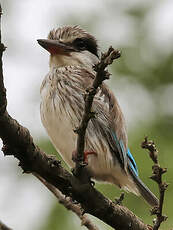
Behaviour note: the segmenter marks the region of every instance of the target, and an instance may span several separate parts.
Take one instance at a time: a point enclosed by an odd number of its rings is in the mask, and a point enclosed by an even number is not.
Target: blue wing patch
[[[120,159],[122,163],[122,167],[124,168],[127,162],[127,156],[126,152],[124,148],[124,145],[122,140],[119,141],[115,133],[116,132],[112,132],[114,140],[115,140],[116,146],[118,150]]]
[[[136,163],[131,153],[130,152],[129,148],[127,151],[127,155],[129,159],[130,165],[130,166],[134,172],[137,177],[138,175],[138,171]]]
[[[121,166],[125,167],[127,161],[128,162],[129,162],[129,165],[137,177],[138,177],[138,171],[136,163],[129,149],[128,148],[126,153],[124,146],[124,145],[122,140],[119,141],[115,133],[116,132],[112,132],[113,137],[115,141],[117,149],[118,149],[120,159],[123,165]],[[128,157],[129,161],[127,160]]]

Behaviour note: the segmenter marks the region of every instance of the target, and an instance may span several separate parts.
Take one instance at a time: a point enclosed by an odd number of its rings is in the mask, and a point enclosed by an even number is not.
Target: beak
[[[68,45],[58,41],[59,40],[43,39],[39,39],[37,40],[39,44],[40,45],[45,49],[51,54],[60,54],[60,55],[62,54],[67,55],[71,52],[75,51],[76,50],[72,47]]]

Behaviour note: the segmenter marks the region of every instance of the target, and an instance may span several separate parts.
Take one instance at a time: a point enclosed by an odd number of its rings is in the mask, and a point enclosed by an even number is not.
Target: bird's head
[[[99,62],[98,53],[98,48],[96,39],[94,37],[78,26],[64,26],[64,27],[56,29],[51,30],[48,36],[48,39],[37,39],[38,43],[50,53],[50,68],[54,67],[73,66],[83,66],[91,68],[94,65]]]

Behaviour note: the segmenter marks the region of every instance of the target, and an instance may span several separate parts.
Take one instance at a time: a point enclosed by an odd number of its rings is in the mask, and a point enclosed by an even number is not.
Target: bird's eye
[[[85,41],[79,38],[78,37],[75,41],[75,45],[78,49],[82,50],[86,49],[86,45]]]

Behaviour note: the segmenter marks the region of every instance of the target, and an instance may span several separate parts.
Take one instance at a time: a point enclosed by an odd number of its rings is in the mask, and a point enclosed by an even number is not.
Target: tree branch
[[[94,69],[96,72],[96,76],[91,87],[87,89],[84,97],[85,99],[85,103],[83,116],[80,125],[75,131],[78,135],[77,142],[77,156],[76,163],[78,168],[78,165],[85,165],[84,158],[84,151],[85,135],[89,120],[94,116],[94,112],[91,112],[92,105],[95,94],[96,95],[98,87],[101,85],[104,80],[108,79],[110,75],[108,71],[104,70],[108,65],[112,64],[113,60],[119,58],[120,56],[120,51],[116,50],[114,50],[111,46],[108,51],[101,56],[101,61],[96,65],[95,65]]]
[[[87,89],[86,88],[86,92],[84,96],[85,101],[84,110],[80,125],[79,126],[75,131],[78,135],[77,142],[77,148],[76,152],[77,156],[75,160],[76,165],[74,170],[73,171],[74,175],[80,177],[78,178],[84,182],[84,183],[88,181],[89,180],[87,170],[85,170],[86,163],[84,161],[84,156],[85,136],[87,127],[90,119],[95,116],[95,113],[91,111],[94,98],[97,92],[98,87],[101,85],[104,80],[109,79],[110,73],[104,69],[109,65],[112,64],[113,60],[114,60],[120,57],[120,51],[116,50],[114,50],[111,46],[106,53],[102,53],[101,59],[99,63],[94,66],[94,70],[96,71],[96,76],[91,87]]]
[[[6,110],[7,101],[6,98],[6,91],[4,87],[3,79],[2,64],[2,55],[4,50],[4,46],[1,42],[0,47],[0,137],[3,142],[3,149],[4,155],[12,155],[16,157],[19,161],[19,165],[25,172],[30,173],[37,174],[47,182],[57,188],[66,196],[68,196],[80,203],[82,208],[84,212],[88,213],[97,217],[117,230],[123,229],[126,230],[148,230],[148,227],[141,220],[125,207],[116,205],[111,201],[105,197],[99,192],[90,184],[81,183],[79,179],[71,174],[61,166],[60,162],[48,156],[35,145],[31,136],[28,130],[22,126],[15,120],[10,116]]]
[[[56,187],[49,183],[41,177],[35,173],[32,174],[39,179],[56,197],[58,199],[59,203],[63,205],[67,210],[71,210],[72,211],[79,217],[81,221],[81,225],[85,226],[90,230],[99,230],[99,229],[96,225],[92,223],[88,216],[85,214],[83,214],[83,210],[84,211],[80,205],[81,204],[75,204],[70,197],[65,197]]]
[[[10,228],[0,221],[0,230],[13,230]]]

